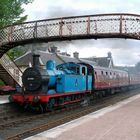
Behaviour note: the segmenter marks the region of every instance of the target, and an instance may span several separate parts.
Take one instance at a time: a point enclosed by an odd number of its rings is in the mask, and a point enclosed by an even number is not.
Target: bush
[[[0,85],[5,85],[3,81],[0,79]]]

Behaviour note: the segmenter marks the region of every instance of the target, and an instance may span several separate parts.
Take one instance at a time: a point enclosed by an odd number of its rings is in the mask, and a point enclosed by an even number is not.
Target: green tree
[[[140,62],[138,62],[135,66],[136,71],[139,72],[140,72]]]
[[[0,0],[0,28],[1,28],[8,25],[15,23],[19,23],[23,22],[27,19],[27,15],[23,15],[24,11],[24,8],[22,6],[25,4],[31,3],[34,0]],[[25,52],[25,50],[21,48],[23,47],[17,47],[19,48],[14,48],[9,51],[8,52],[9,56],[13,59],[19,57],[19,56],[24,54]]]
[[[13,60],[19,57],[20,56],[21,56],[27,52],[28,50],[28,48],[24,46],[25,47],[21,46],[17,46],[19,47],[11,48],[13,49],[9,50],[7,54],[9,55],[12,60]]]
[[[0,85],[5,85],[3,81],[0,79]]]
[[[0,0],[0,28],[13,23],[20,23],[26,20],[27,19],[27,15],[22,16],[21,14],[25,13],[24,12],[24,8],[21,7],[23,6],[21,5],[30,3],[34,0]]]

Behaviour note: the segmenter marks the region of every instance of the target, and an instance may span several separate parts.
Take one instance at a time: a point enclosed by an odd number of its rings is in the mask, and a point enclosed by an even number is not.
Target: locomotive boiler
[[[22,79],[24,89],[25,93],[32,94],[52,94],[56,93],[55,88],[56,83],[57,79],[56,74],[57,76],[63,74],[64,74],[64,72],[59,70],[56,70],[56,66],[55,61],[51,60],[50,60],[46,63],[46,67],[44,70],[39,64],[39,55],[33,55],[33,67],[29,68],[27,68],[23,74]]]

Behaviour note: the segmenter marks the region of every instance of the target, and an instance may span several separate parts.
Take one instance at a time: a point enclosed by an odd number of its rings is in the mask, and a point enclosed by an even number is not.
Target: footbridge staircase
[[[2,79],[6,84],[10,85],[14,86],[12,85],[18,84],[21,88],[22,86],[22,79],[21,81],[22,72],[14,62],[14,60],[13,62],[7,54],[5,54],[1,57],[0,62],[0,79]]]

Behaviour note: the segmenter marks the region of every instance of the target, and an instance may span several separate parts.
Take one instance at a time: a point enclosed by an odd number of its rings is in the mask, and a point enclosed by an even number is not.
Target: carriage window
[[[103,71],[101,71],[102,76],[103,75]]]
[[[94,75],[95,73],[95,79],[97,79],[97,72],[95,70]]]
[[[106,75],[108,75],[108,72],[106,72]]]
[[[85,67],[82,67],[82,74],[85,75],[86,74],[85,71]]]

